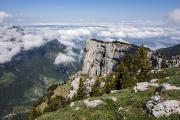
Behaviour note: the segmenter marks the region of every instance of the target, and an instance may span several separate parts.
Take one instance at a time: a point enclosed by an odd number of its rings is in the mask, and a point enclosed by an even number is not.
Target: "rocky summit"
[[[84,50],[84,60],[82,70],[82,74],[84,74],[92,77],[93,76],[105,76],[111,72],[113,72],[112,71],[117,63],[123,60],[123,58],[127,52],[134,54],[138,47],[134,45],[120,42],[117,41],[113,42],[105,42],[93,39],[92,39],[88,41],[87,40],[86,46]]]

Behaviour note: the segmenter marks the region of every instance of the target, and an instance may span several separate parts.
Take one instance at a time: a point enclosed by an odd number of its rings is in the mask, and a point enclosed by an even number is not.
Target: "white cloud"
[[[170,20],[176,23],[180,23],[180,9],[176,9],[172,11],[171,11],[168,16]]]
[[[18,47],[15,46],[11,49],[4,49],[0,48],[1,52],[0,53],[0,63],[9,62],[7,61],[11,60],[11,58],[15,55],[20,52],[20,48],[17,46]],[[0,44],[1,44],[1,43],[0,42]]]
[[[165,32],[157,31],[137,31],[139,32],[135,32],[127,33],[127,37],[130,38],[138,39],[142,39],[157,38],[162,37],[166,37],[169,35]]]
[[[72,47],[73,48],[83,49],[83,42],[91,38],[96,38],[101,40],[108,41],[118,40],[122,42],[138,44],[138,45],[145,44],[151,48],[155,49],[172,45],[180,43],[180,29],[174,26],[174,27],[146,25],[139,26],[127,25],[110,25],[94,26],[87,25],[82,26],[80,25],[71,27],[70,25],[66,26],[61,26],[33,27],[23,27],[24,31],[19,30],[18,28],[0,27],[0,63],[4,63],[10,61],[13,56],[22,51],[31,49],[39,47],[50,41],[56,39],[62,44],[63,44],[69,48],[62,53],[60,53],[60,56],[65,56],[65,58],[57,57],[55,61],[55,65],[63,62],[62,61],[66,62],[65,59],[69,59],[69,61],[73,61],[78,59],[77,54],[72,51]]]
[[[50,41],[55,39],[59,39],[59,34],[55,31],[48,28],[49,29],[42,29],[39,34],[42,35],[45,40],[49,41],[50,39]]]
[[[58,30],[58,32],[60,35],[60,39],[67,40],[71,40],[79,37],[86,36],[90,36],[91,35],[91,31],[87,29],[79,28],[75,28],[77,29],[72,29],[62,30]]]
[[[5,19],[10,17],[11,15],[10,14],[3,11],[0,11],[0,23],[4,22]]]
[[[26,50],[33,49],[33,48],[42,46],[45,42],[42,37],[43,36],[37,35],[27,34],[29,35],[25,35],[21,38],[23,39],[24,50]]]
[[[57,57],[55,59],[54,64],[58,65],[59,64],[64,63],[66,64],[77,61],[75,59],[75,58],[67,54],[61,53],[59,53]]]
[[[67,64],[78,61],[80,56],[74,52],[73,53],[72,47],[67,47],[64,51],[64,53],[60,52],[60,54],[59,52],[55,59],[54,63],[55,65],[62,64]]]

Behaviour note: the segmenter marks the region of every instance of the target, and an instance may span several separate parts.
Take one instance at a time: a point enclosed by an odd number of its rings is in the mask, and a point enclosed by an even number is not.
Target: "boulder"
[[[76,111],[80,109],[80,107],[76,107],[74,110]]]
[[[74,107],[75,103],[76,102],[71,102],[70,107]]]
[[[142,82],[138,83],[137,83],[135,87],[133,88],[135,92],[135,93],[139,91],[144,91],[146,90],[151,86],[157,87],[160,86],[156,83]]]
[[[148,82],[150,83],[154,83],[158,81],[158,79],[153,79]]]
[[[90,101],[91,100],[85,99],[87,100],[84,100],[85,105],[89,108],[94,108],[98,106],[99,105],[105,103],[103,101],[99,99]]]
[[[116,93],[120,92],[120,90],[111,90],[110,93]]]
[[[123,107],[119,107],[118,110],[118,112],[120,112],[124,110],[124,108]]]
[[[116,100],[117,102],[117,98],[112,96],[109,96],[108,99],[110,99],[115,102]]]
[[[146,107],[151,114],[157,118],[164,116],[168,116],[172,114],[176,114],[176,113],[180,114],[180,101],[176,100],[165,100],[161,97],[157,95],[152,97],[151,98],[151,99],[146,102]]]
[[[159,85],[165,89],[163,90],[180,90],[180,87],[177,87],[168,83],[162,83],[164,84]]]

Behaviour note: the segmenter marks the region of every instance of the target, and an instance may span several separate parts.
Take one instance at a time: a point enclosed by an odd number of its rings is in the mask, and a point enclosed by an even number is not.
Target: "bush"
[[[56,96],[55,98],[51,98],[48,104],[48,106],[44,111],[44,112],[48,112],[55,111],[59,108],[62,108],[66,106],[67,104],[67,103],[66,99],[62,96]]]
[[[50,85],[52,86],[48,87],[47,91],[50,92],[50,91],[54,91],[58,86],[57,84],[53,84],[55,85]]]
[[[37,111],[34,107],[33,109],[29,115],[28,119],[31,120],[33,120],[42,115],[42,114],[38,109]]]
[[[108,76],[104,78],[105,82],[104,91],[106,93],[110,93],[111,90],[115,90],[116,89],[117,81],[115,81],[115,78],[114,80],[113,75],[108,75]]]

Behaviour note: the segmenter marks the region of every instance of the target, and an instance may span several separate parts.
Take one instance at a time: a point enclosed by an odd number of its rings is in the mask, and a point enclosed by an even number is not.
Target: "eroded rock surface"
[[[92,77],[95,76],[105,76],[111,72],[113,72],[112,71],[114,67],[117,63],[118,62],[122,60],[125,55],[126,52],[131,53],[135,53],[138,47],[134,46],[134,45],[118,42],[105,42],[94,40],[91,40],[87,41],[85,50],[84,51],[84,60],[82,70],[82,74],[85,74]]]
[[[172,114],[176,114],[176,113],[180,114],[180,101],[176,100],[165,100],[161,97],[157,95],[152,97],[151,98],[150,100],[146,102],[146,106],[148,110],[151,114],[157,118],[164,116],[168,116]]]
[[[72,80],[71,84],[71,88],[73,88],[69,91],[68,96],[70,98],[72,98],[77,91],[79,87],[79,85],[80,77],[78,76],[74,76],[76,77]]]

